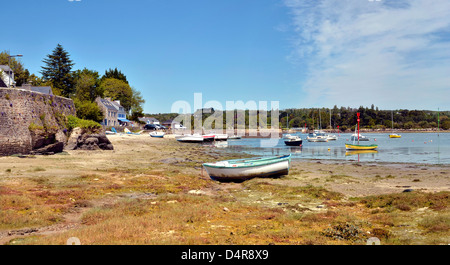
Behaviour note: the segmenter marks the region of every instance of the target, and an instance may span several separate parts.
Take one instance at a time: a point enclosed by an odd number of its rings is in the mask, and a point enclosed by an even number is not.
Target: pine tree
[[[71,70],[74,64],[70,58],[69,54],[64,49],[59,43],[51,54],[47,55],[47,58],[43,60],[46,66],[42,66],[42,70],[41,72],[43,80],[51,83],[53,89],[53,93],[61,95],[65,97],[70,97],[74,94],[75,90],[74,82]]]
[[[114,70],[110,68],[110,69],[105,71],[105,73],[102,78],[102,82],[105,79],[109,78],[113,78],[124,81],[125,83],[129,84],[125,75],[121,71],[116,68]]]

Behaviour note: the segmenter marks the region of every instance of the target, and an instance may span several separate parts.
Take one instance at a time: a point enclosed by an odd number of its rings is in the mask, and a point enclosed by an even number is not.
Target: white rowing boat
[[[285,156],[264,157],[244,159],[228,160],[211,163],[204,163],[203,165],[211,179],[224,182],[240,182],[257,177],[266,177],[287,175],[290,167],[291,155],[283,155]]]

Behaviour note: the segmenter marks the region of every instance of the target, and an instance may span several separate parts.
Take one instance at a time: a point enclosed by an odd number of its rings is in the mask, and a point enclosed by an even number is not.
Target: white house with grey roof
[[[16,82],[14,80],[14,73],[11,68],[7,65],[0,65],[0,87],[14,87]]]
[[[132,122],[126,118],[127,113],[126,112],[123,106],[120,105],[120,101],[118,100],[114,101],[111,101],[111,102],[115,108],[116,108],[118,112],[117,113],[117,118],[120,124],[125,124],[126,126],[129,122],[130,123]]]

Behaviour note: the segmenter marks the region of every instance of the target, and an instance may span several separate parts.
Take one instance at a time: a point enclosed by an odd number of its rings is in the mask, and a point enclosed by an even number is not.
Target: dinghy
[[[202,143],[203,141],[203,137],[200,135],[179,135],[175,137],[177,141],[181,142],[192,143]]]
[[[164,132],[156,131],[149,133],[150,136],[156,138],[163,138],[165,134]]]
[[[211,163],[204,163],[203,165],[211,179],[223,182],[240,182],[257,177],[269,177],[287,175],[290,167],[291,155],[268,157],[264,157],[244,159],[228,160]]]

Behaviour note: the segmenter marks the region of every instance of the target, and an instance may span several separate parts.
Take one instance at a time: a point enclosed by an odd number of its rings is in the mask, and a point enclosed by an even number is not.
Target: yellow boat
[[[377,148],[379,146],[377,145],[367,145],[351,144],[345,144],[346,148],[346,150],[373,150]]]
[[[393,117],[393,111],[391,111],[392,123],[391,121],[392,126],[392,133],[388,136],[391,138],[401,138],[401,135],[397,134],[393,132],[394,131],[394,127],[393,124],[394,126]]]

